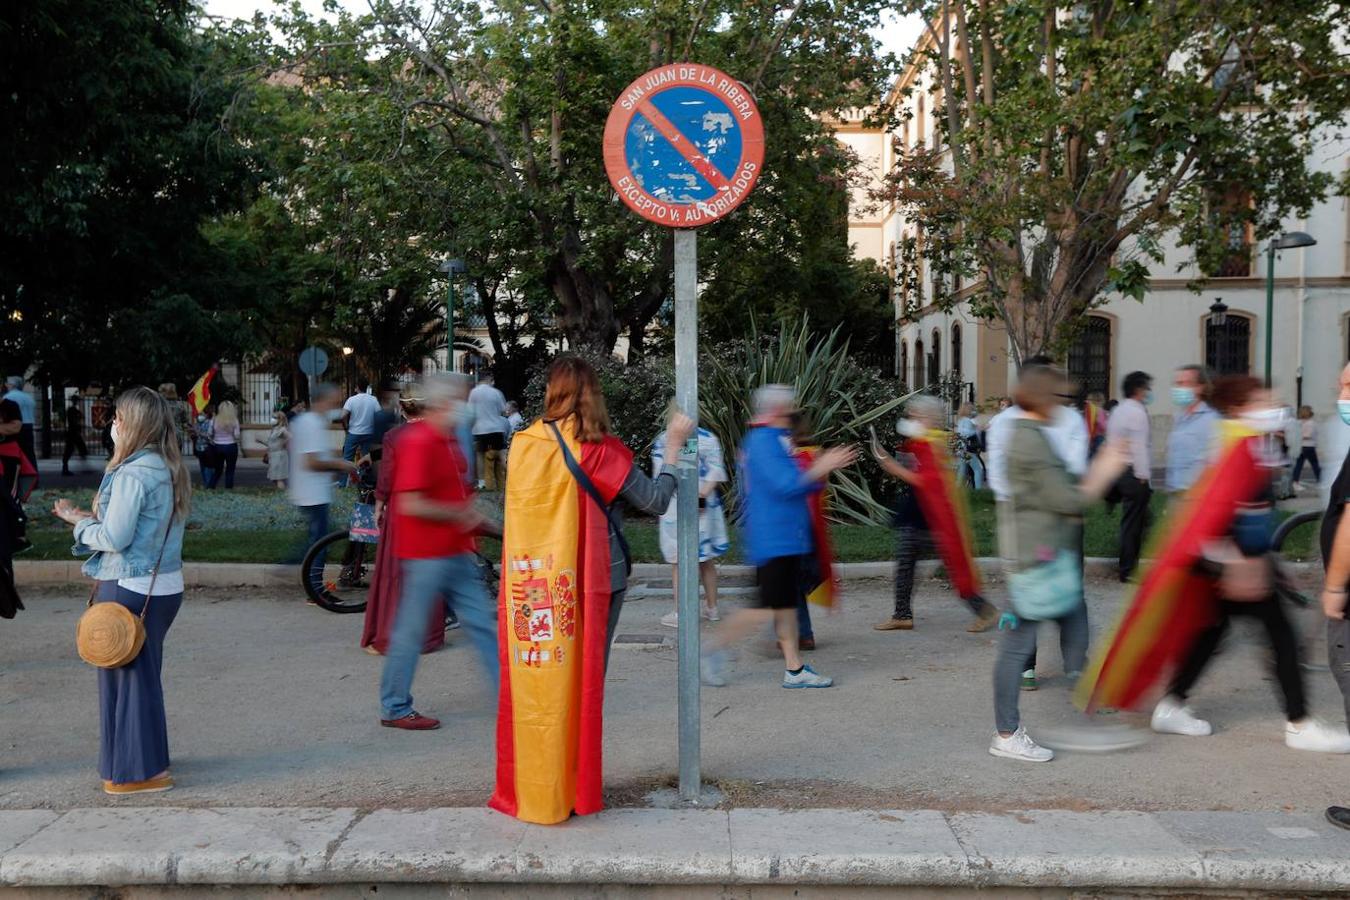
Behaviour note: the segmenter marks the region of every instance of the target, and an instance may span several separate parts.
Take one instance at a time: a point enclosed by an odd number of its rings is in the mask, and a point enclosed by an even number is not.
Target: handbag
[[[1008,576],[1011,602],[1017,617],[1029,620],[1046,620],[1063,618],[1073,611],[1082,600],[1082,579],[1076,555],[1067,550],[1060,550],[1053,559]]]
[[[114,602],[95,603],[98,581],[92,586],[86,609],[78,621],[76,639],[77,651],[82,660],[98,668],[115,669],[128,665],[136,659],[143,647],[146,637],[144,622],[148,610],[159,568],[173,525],[171,516],[151,578],[144,604],[138,616],[120,603]]]
[[[632,570],[632,561],[630,547],[622,531],[614,520],[610,507],[604,501],[597,487],[581,467],[567,446],[555,422],[547,422],[552,430],[563,455],[565,463],[574,478],[601,510],[607,520],[610,534],[616,537],[624,560],[626,575],[631,576]]]

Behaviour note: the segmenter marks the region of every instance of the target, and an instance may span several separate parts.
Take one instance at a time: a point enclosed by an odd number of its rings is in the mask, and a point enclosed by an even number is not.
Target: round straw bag
[[[150,601],[147,594],[147,601],[139,617],[119,602],[94,603],[91,595],[90,604],[77,623],[77,650],[82,660],[96,667],[110,669],[120,668],[134,661],[143,647],[146,636],[144,617]]]
[[[128,665],[136,659],[144,645],[146,637],[144,621],[148,610],[159,568],[173,523],[171,518],[159,556],[152,571],[150,584],[140,614],[136,615],[125,606],[117,602],[96,603],[97,581],[91,591],[86,611],[81,615],[77,625],[77,651],[82,660],[98,668],[115,669]]]

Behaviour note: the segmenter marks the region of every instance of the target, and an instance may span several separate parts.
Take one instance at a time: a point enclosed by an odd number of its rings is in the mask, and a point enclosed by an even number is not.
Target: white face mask
[[[110,439],[115,446],[119,443],[119,430],[118,425],[115,421],[110,427]]]
[[[924,425],[915,419],[906,417],[898,420],[896,426],[897,433],[906,438],[916,438],[921,437],[925,434],[927,430]]]
[[[1261,433],[1273,433],[1281,431],[1286,427],[1289,418],[1287,409],[1276,407],[1256,411],[1246,414],[1242,420],[1245,425]]]

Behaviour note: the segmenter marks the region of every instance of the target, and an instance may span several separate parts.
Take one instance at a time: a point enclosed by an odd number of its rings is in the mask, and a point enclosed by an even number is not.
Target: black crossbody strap
[[[564,461],[574,478],[601,510],[608,522],[609,532],[617,538],[624,561],[626,574],[631,576],[632,570],[631,550],[622,531],[614,519],[609,505],[605,503],[598,489],[572,454],[555,422],[548,422],[563,455]]]

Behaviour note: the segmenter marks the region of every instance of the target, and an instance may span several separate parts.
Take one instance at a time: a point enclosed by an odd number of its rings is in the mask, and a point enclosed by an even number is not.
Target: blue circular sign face
[[[699,227],[728,213],[742,202],[756,181],[763,161],[763,127],[753,99],[741,84],[715,68],[687,63],[666,66],[646,73],[629,86],[612,109],[605,129],[604,148],[606,168],[614,188],[629,207],[648,220],[673,227]]]

